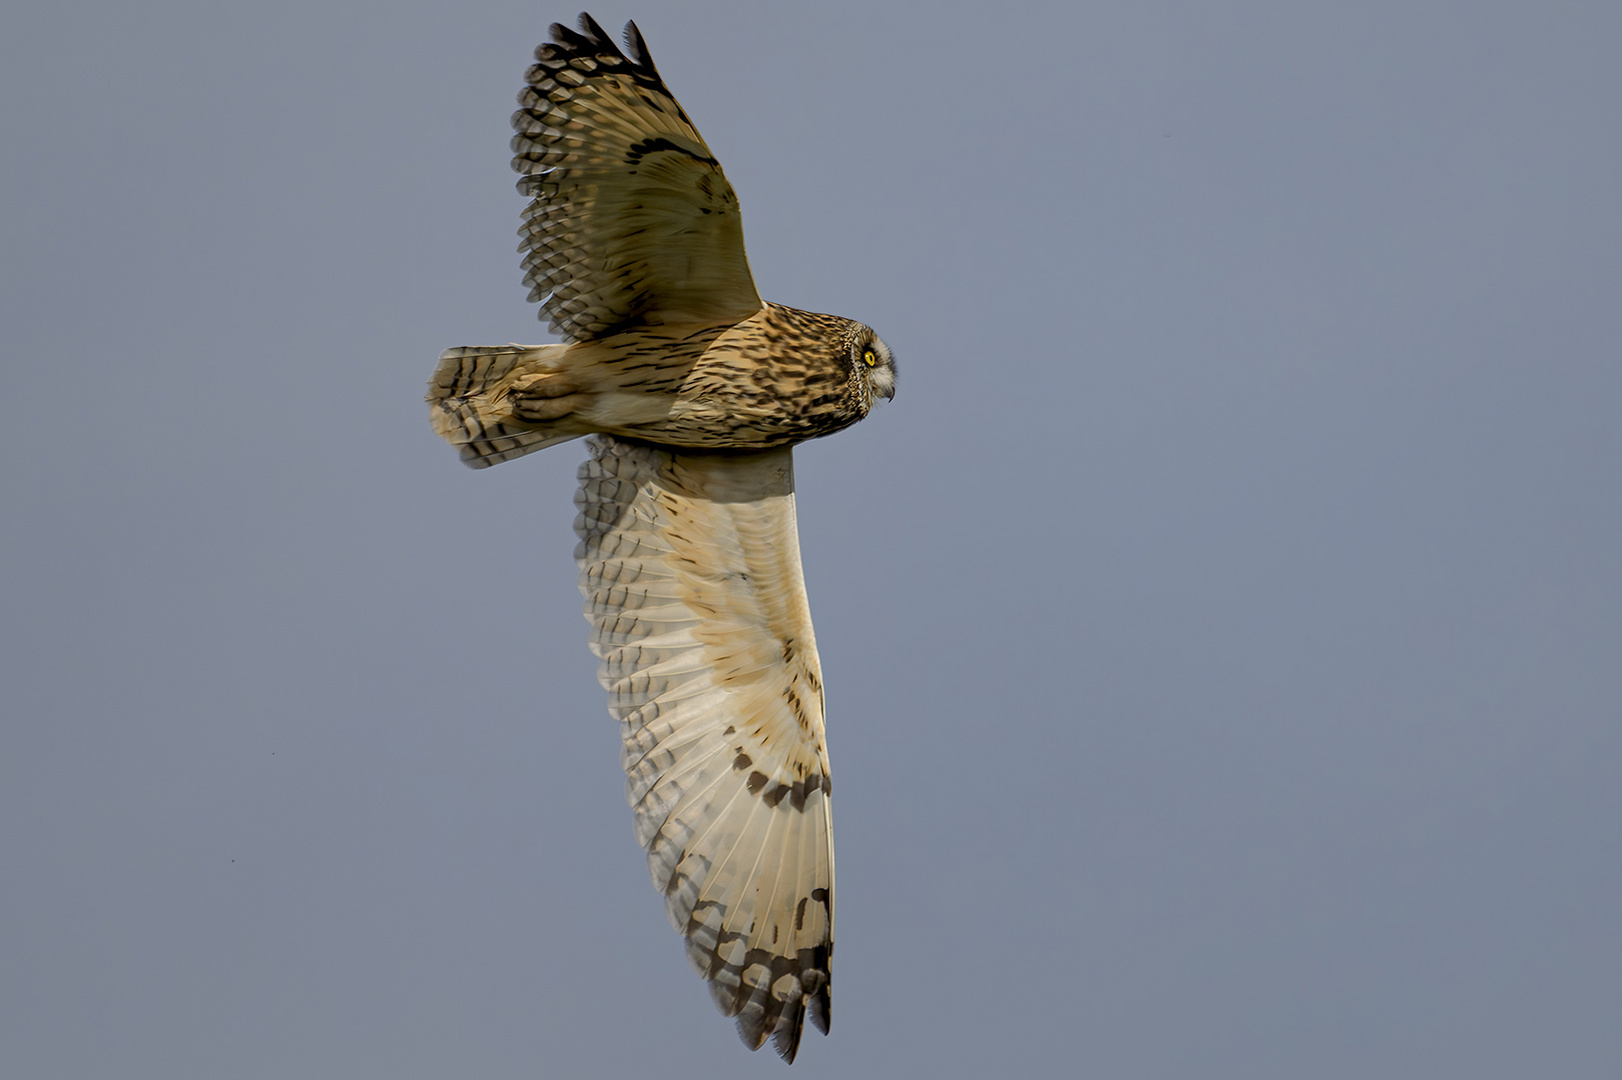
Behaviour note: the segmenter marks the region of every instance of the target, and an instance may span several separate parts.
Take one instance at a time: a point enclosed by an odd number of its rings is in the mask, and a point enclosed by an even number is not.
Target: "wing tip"
[[[629,20],[625,25],[623,34],[630,61],[657,79],[659,75],[645,40],[634,20]]]
[[[610,34],[587,12],[582,11],[578,17],[578,30],[557,21],[549,25],[550,41],[539,44],[534,51],[534,60],[551,64],[564,63],[583,56],[626,62],[657,80],[659,75],[644,37],[634,21],[627,21],[623,31],[625,52],[616,44]]]
[[[604,28],[588,12],[582,11],[577,17],[578,30],[557,21],[549,25],[550,41],[538,45],[535,51],[535,60],[545,62],[565,61],[584,56],[615,58],[623,61],[627,59]]]
[[[618,51],[604,29],[588,12],[582,11],[578,17],[578,24],[585,37],[592,45],[600,47],[605,46]]]

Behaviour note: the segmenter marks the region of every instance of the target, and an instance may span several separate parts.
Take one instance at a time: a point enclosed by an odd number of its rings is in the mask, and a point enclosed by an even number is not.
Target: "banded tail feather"
[[[445,350],[431,379],[427,396],[434,431],[458,449],[462,461],[471,468],[483,469],[580,436],[581,430],[549,431],[530,420],[520,420],[514,412],[516,402],[506,381],[520,363],[551,352],[560,353],[566,345],[525,346],[513,344],[491,347],[457,347]]]

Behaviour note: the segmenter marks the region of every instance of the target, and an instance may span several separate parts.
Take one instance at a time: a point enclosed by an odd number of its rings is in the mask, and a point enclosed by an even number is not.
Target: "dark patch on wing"
[[[826,796],[831,796],[831,779],[825,774],[815,773],[789,783],[778,781],[757,770],[749,775],[746,781],[746,789],[750,794],[758,795],[769,808],[776,809],[786,798],[791,808],[803,813],[808,798],[820,790]]]
[[[625,160],[627,164],[635,164],[648,155],[659,152],[673,152],[684,155],[694,160],[713,167],[719,167],[719,162],[714,158],[696,153],[688,148],[680,146],[663,137],[653,137],[634,144],[628,148]]]

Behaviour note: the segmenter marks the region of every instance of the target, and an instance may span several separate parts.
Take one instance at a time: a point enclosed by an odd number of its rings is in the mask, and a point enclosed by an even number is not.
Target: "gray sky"
[[[662,70],[738,188],[762,295],[871,322],[900,355],[900,394],[863,425],[797,452],[802,541],[828,690],[840,891],[832,1037],[808,1035],[793,1076],[1280,1078],[1622,1076],[1617,974],[1622,968],[1622,126],[1618,4],[1108,2],[1075,4],[673,3],[593,11],[608,26],[636,17]],[[0,1075],[19,1078],[746,1077],[783,1068],[741,1048],[681,956],[632,837],[613,725],[594,677],[571,557],[574,444],[477,475],[431,434],[421,394],[444,346],[547,340],[520,285],[507,120],[531,48],[575,9],[528,4],[162,3],[32,4],[0,33],[2,310],[11,406],[1,430]]]

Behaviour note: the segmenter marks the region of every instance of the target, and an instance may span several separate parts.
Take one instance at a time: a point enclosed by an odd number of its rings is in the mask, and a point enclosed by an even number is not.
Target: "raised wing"
[[[687,955],[724,1014],[737,1017],[740,1037],[754,1050],[770,1036],[779,1055],[793,1061],[808,1007],[814,1025],[827,1033],[833,925],[833,858],[820,670],[801,573],[794,507],[791,451],[680,453],[598,435],[580,475],[577,561],[600,674],[624,737],[622,758],[637,836],[672,923],[687,939]]]
[[[589,15],[581,14],[581,33],[553,23],[553,43],[539,45],[513,120],[513,169],[525,175],[518,190],[535,198],[524,212],[520,249],[531,301],[540,301],[552,331],[571,341],[605,337],[640,324],[736,323],[762,307],[746,261],[739,203],[718,162],[662,81],[634,23],[627,23],[628,59]]]

